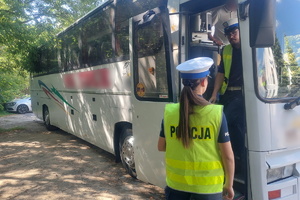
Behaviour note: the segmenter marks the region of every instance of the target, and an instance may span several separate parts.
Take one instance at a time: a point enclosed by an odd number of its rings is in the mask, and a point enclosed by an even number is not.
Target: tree
[[[296,58],[296,60],[299,66],[300,64],[300,34],[297,35],[287,36],[286,37],[289,43],[289,45],[292,49]]]
[[[300,75],[300,70],[298,64],[296,60],[296,57],[294,52],[290,45],[289,41],[287,36],[285,36],[285,45],[286,49],[285,58],[285,64],[288,68],[288,74],[291,78],[292,85],[293,84],[298,84],[298,79]]]
[[[99,5],[104,1],[102,0],[26,0],[0,0],[0,75],[0,104],[10,99],[12,96],[7,94],[17,95],[18,91],[22,91],[24,83],[23,82],[19,89],[15,83],[21,83],[20,80],[28,80],[29,72],[33,71],[32,67],[37,58],[37,47],[47,43],[53,43],[56,34]],[[17,93],[9,92],[12,89],[7,86],[14,86],[13,89]],[[9,76],[13,73],[13,77]]]
[[[277,73],[279,76],[281,80],[280,81],[281,84],[283,81],[282,73],[285,67],[284,62],[282,51],[277,35],[276,35],[275,39],[275,43],[272,47],[272,49],[274,57],[275,62],[277,67],[276,70],[277,68]]]
[[[0,0],[0,40],[1,52],[6,52],[4,57],[1,53],[0,64],[0,70],[4,68],[9,69],[21,67],[30,71],[30,67],[32,66],[31,59],[28,58],[28,54],[33,51],[37,47],[45,43],[53,40],[54,36],[65,28],[101,3],[104,0],[59,0],[55,1],[51,0]]]

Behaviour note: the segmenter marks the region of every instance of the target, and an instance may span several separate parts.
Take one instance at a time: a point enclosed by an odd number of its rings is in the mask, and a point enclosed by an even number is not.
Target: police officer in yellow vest
[[[225,46],[221,55],[221,61],[215,81],[214,89],[211,97],[209,101],[213,103],[216,102],[218,93],[220,94],[219,99],[219,103],[224,106],[224,111],[228,123],[228,127],[230,135],[232,146],[236,161],[237,166],[236,167],[236,173],[239,173],[246,181],[246,171],[245,140],[245,108],[242,87],[243,89],[242,62],[240,37],[239,32],[239,28],[237,19],[232,19],[227,22],[223,24],[225,28],[224,29],[225,34],[229,40],[230,44]],[[246,189],[242,192],[245,193]]]
[[[189,60],[177,66],[177,70],[180,71],[182,82],[184,86],[181,92],[180,99],[180,103],[174,104],[167,104],[165,108],[164,117],[158,143],[158,150],[166,152],[165,156],[166,168],[166,181],[167,185],[165,189],[166,200],[213,200],[232,199],[234,195],[233,187],[234,165],[234,159],[227,127],[226,117],[223,113],[223,106],[211,104],[201,96],[206,90],[208,82],[209,69],[213,63],[212,58],[202,57],[193,59]]]
[[[210,102],[214,103],[217,99],[217,94],[224,95],[228,91],[241,91],[243,82],[242,77],[242,70],[241,49],[241,45],[239,35],[239,30],[238,23],[237,19],[232,19],[225,23],[224,24],[225,28],[224,29],[225,34],[229,40],[230,44],[225,46],[222,53],[222,57],[217,76],[216,77],[214,89]]]

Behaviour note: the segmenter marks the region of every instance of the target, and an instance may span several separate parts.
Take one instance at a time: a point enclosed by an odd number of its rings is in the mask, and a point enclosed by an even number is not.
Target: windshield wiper
[[[285,104],[284,107],[285,110],[289,110],[292,109],[297,106],[300,105],[300,97],[297,98],[291,102]]]

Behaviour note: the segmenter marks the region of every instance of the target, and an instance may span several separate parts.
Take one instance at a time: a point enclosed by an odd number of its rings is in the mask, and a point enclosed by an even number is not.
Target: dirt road
[[[3,200],[119,200],[146,199],[157,200],[164,199],[163,189],[134,179],[127,175],[121,164],[114,162],[114,156],[81,140],[74,136],[62,131],[49,132],[43,125],[43,122],[39,120],[31,113],[22,115],[16,114],[0,118],[0,128],[4,129],[17,128],[14,130],[0,132],[0,199]]]

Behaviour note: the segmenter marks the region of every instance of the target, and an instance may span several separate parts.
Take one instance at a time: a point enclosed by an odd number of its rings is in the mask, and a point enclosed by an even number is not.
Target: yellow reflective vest
[[[166,152],[165,156],[166,166],[166,182],[169,187],[176,190],[202,194],[213,194],[222,192],[224,180],[224,172],[222,164],[217,140],[219,134],[222,118],[222,113],[223,107],[219,105],[196,106],[193,114],[190,115],[190,134],[192,134],[193,142],[191,146],[187,149],[185,149],[181,141],[176,138],[176,132],[179,121],[179,104],[167,104],[165,108],[164,119],[164,128],[166,143]]]
[[[225,70],[224,76],[224,80],[222,84],[221,88],[219,92],[222,96],[225,93],[227,88],[230,74],[231,67],[232,61],[232,48],[231,44],[227,45],[226,45],[223,50],[222,56],[224,67],[224,72]]]

